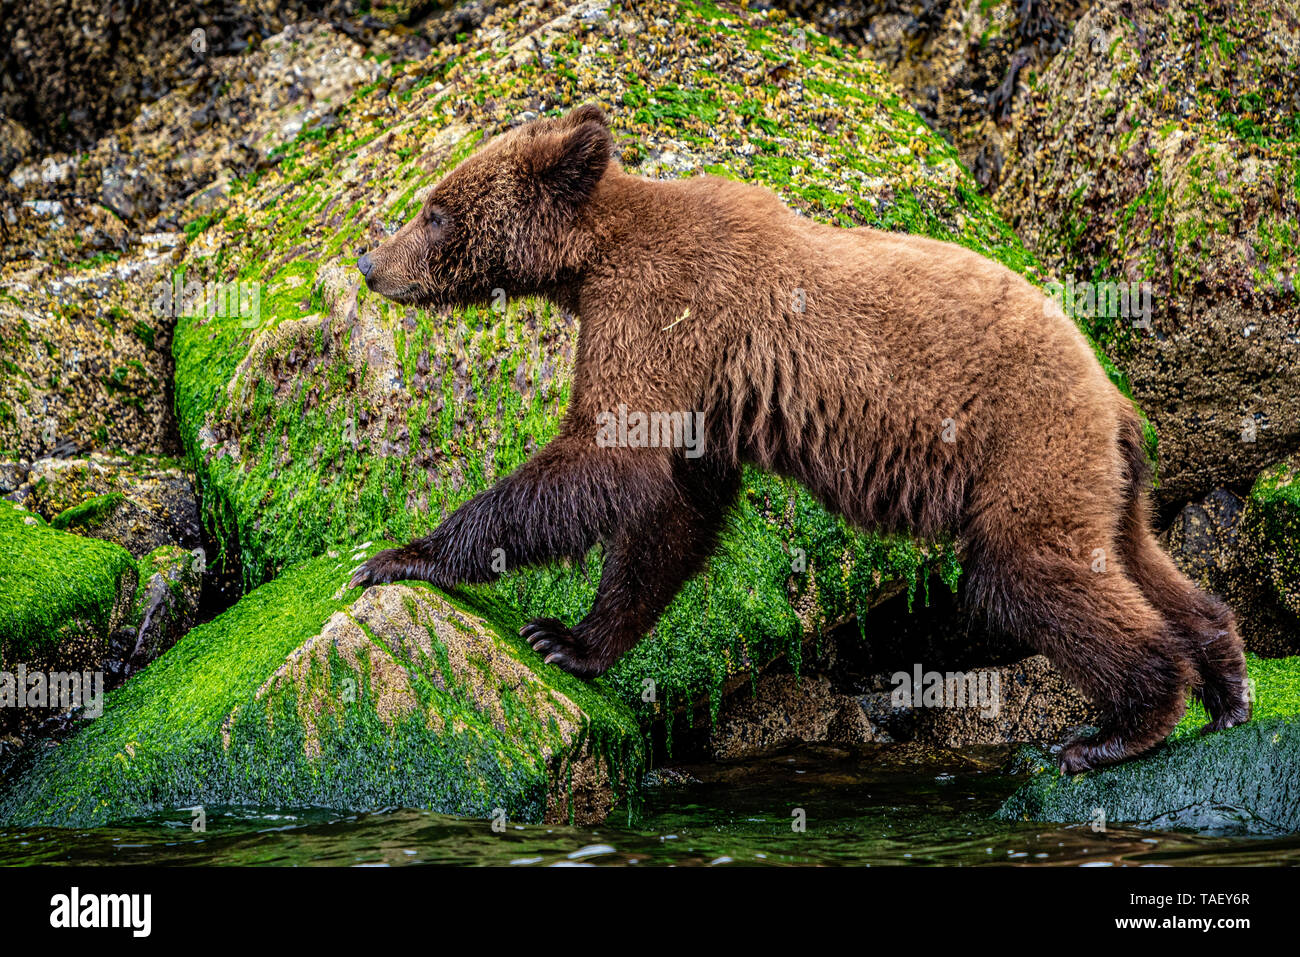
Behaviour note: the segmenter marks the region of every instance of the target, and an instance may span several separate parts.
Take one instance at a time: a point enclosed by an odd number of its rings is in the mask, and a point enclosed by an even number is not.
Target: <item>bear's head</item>
[[[606,117],[599,107],[586,104],[559,118],[537,119],[498,136],[454,168],[431,191],[418,214],[387,241],[360,258],[358,265],[370,289],[397,302],[422,306],[458,306],[487,303],[499,288],[509,297],[544,292],[573,269],[576,252],[575,229],[584,208],[610,164],[613,142]]]

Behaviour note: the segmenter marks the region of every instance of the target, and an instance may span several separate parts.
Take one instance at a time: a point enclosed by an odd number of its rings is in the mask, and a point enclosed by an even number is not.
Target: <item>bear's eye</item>
[[[445,215],[443,211],[437,207],[431,206],[427,208],[427,219],[430,226],[439,229],[443,228],[445,224]]]

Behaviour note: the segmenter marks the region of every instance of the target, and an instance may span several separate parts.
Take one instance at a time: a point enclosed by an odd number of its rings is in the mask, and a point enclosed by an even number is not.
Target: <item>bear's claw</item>
[[[401,580],[409,576],[402,573],[406,565],[400,558],[401,549],[388,549],[377,553],[354,570],[348,585],[349,589]]]
[[[1087,749],[1079,744],[1075,744],[1062,749],[1059,756],[1060,768],[1064,775],[1073,775],[1090,770],[1094,767],[1089,759]]]
[[[522,627],[519,633],[544,660],[580,677],[592,677],[603,671],[588,658],[580,638],[572,630],[555,618],[537,618]]]
[[[1227,714],[1214,719],[1201,726],[1199,730],[1199,734],[1208,734],[1216,732],[1242,724],[1249,719],[1249,715],[1233,714]]]

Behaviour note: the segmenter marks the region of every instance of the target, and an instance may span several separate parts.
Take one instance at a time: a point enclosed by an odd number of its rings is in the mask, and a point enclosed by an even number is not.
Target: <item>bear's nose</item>
[[[364,277],[368,278],[373,269],[373,263],[369,255],[365,254],[358,260],[357,267]]]

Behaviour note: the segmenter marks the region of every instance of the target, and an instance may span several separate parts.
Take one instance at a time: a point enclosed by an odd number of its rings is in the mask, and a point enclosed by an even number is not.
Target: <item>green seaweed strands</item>
[[[127,551],[116,544],[69,534],[48,525],[42,518],[8,501],[0,500],[0,668],[23,662],[34,666],[40,661],[61,660],[72,652],[69,643],[79,639],[103,643],[123,604],[123,596],[131,594],[135,584],[135,562]]]

